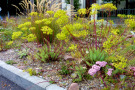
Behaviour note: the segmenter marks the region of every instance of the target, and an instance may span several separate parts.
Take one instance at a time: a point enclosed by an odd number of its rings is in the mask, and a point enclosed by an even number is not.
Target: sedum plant
[[[34,57],[39,60],[43,62],[48,62],[60,60],[60,57],[66,52],[63,47],[63,45],[61,42],[59,45],[53,44],[55,45],[50,46],[52,45],[44,45],[43,47],[39,48],[37,53],[36,53]]]
[[[97,51],[94,47],[94,49],[90,49],[86,50],[88,52],[84,58],[87,65],[91,66],[97,62],[95,61],[105,61],[108,56],[107,57],[107,52],[106,54],[103,50],[102,52],[98,47]]]
[[[82,67],[84,66],[78,65],[80,66],[75,66],[75,70],[77,70],[75,72],[78,76],[78,78],[74,79],[73,82],[79,82],[83,80],[83,76],[84,76],[86,72],[86,68]]]
[[[35,70],[31,68],[29,68],[25,71],[29,72],[30,76],[35,75],[37,74]]]
[[[39,50],[39,51],[35,56],[37,59],[42,61],[43,62],[57,61],[58,60],[59,52],[60,51],[55,52],[54,49],[50,48],[52,47],[50,45],[48,49],[48,46],[46,45],[44,46],[40,49]]]

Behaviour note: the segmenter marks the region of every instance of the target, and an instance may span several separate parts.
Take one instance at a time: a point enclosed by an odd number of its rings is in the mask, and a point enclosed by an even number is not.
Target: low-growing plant
[[[75,66],[75,70],[77,70],[75,72],[78,76],[78,78],[76,78],[72,81],[75,82],[79,82],[83,80],[83,77],[86,73],[86,68],[82,67],[84,66],[78,65],[80,66]]]
[[[18,58],[22,59],[27,57],[28,55],[29,49],[24,49],[26,50],[19,51],[18,53],[20,57]]]
[[[6,63],[11,65],[16,64],[18,63],[12,60],[8,60],[10,61],[6,61]]]
[[[12,40],[12,36],[11,38],[12,34],[12,30],[11,29],[7,29],[1,28],[0,31],[0,50],[8,49],[12,46],[8,46],[13,44],[14,43],[10,40]]]
[[[106,52],[102,51],[98,48],[97,51],[94,47],[94,49],[85,50],[88,52],[85,57],[84,59],[87,65],[91,66],[97,62],[95,61],[105,61],[107,58],[108,57]]]
[[[37,74],[35,70],[31,68],[29,68],[25,71],[29,72],[30,76],[35,75]]]
[[[49,46],[45,45],[43,47],[39,48],[38,52],[36,53],[35,58],[36,58],[41,61],[43,62],[47,62],[56,61],[60,60],[61,54],[62,56],[65,52],[63,47],[61,43],[61,45],[57,45],[55,44],[54,46],[48,45]]]
[[[60,68],[62,69],[58,72],[62,75],[66,75],[70,74],[70,71],[69,71],[67,66],[64,65]]]

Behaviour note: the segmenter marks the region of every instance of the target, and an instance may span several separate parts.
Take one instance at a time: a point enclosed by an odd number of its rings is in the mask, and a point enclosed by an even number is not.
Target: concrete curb
[[[65,89],[60,87],[55,84],[51,84],[43,79],[40,78],[35,76],[30,76],[27,72],[23,72],[23,71],[13,66],[9,65],[4,62],[0,60],[0,75],[4,76],[5,77],[18,85],[23,88],[27,90],[67,90]]]

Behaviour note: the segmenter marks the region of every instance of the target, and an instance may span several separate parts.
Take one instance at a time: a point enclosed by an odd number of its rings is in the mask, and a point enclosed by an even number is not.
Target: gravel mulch
[[[4,61],[5,62],[11,60],[15,61],[16,62],[18,63],[16,64],[14,64],[12,65],[20,69],[25,70],[28,68],[32,68],[36,70],[38,68],[42,67],[43,72],[44,71],[41,75],[40,72],[37,76],[46,80],[49,82],[50,81],[55,81],[56,84],[64,88],[68,88],[72,82],[72,78],[69,76],[63,76],[58,74],[60,67],[61,69],[61,64],[65,63],[63,62],[59,62],[59,61],[48,63],[34,62],[25,58],[26,59],[19,59],[18,50],[12,49],[8,49],[10,50],[0,52],[0,60]],[[98,79],[93,79],[91,80],[83,81],[79,83],[78,83],[81,89],[82,90],[91,90],[95,89],[99,90],[105,86],[99,82],[101,81]]]

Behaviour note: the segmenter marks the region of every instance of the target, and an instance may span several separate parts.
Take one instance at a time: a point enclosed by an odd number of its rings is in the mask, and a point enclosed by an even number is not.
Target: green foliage
[[[73,82],[79,82],[83,80],[83,76],[84,76],[86,72],[86,68],[84,68],[80,65],[81,66],[75,66],[76,71],[75,72],[78,76],[78,78],[74,79]]]
[[[20,51],[18,53],[20,57],[19,56],[20,59],[25,58],[29,55],[28,54],[29,49],[24,49],[26,50]]]
[[[11,29],[7,29],[1,28],[0,31],[0,33],[2,33],[1,37],[0,35],[0,39],[2,39],[4,41],[8,41],[12,40],[11,35],[12,37],[12,30]]]
[[[85,62],[90,66],[91,66],[97,62],[95,61],[105,61],[108,56],[107,55],[104,51],[101,51],[98,47],[97,51],[95,48],[93,49],[86,50],[89,52],[85,57]]]
[[[6,61],[6,63],[11,65],[16,64],[18,63],[12,60],[8,60],[10,61]]]
[[[109,85],[107,88],[105,87],[101,90],[111,90],[111,87]]]
[[[116,55],[114,56],[110,56],[109,58],[113,64],[114,67],[118,69],[122,69],[121,70],[126,67],[127,67],[127,60],[124,56],[120,55]]]
[[[132,60],[128,61],[128,65],[131,66],[135,66],[135,58]]]
[[[0,50],[9,49],[11,46],[8,45],[8,42],[12,40],[12,36],[11,38],[12,34],[12,30],[10,29],[8,29],[0,28]],[[13,46],[13,45],[12,44],[12,46]]]
[[[29,68],[25,71],[29,72],[30,76],[35,75],[36,75],[36,71],[31,68]]]
[[[54,81],[49,81],[49,83],[53,84],[57,83]]]
[[[67,69],[69,68],[65,65],[64,65],[60,68],[62,69],[58,72],[62,75],[66,75],[70,74],[70,70]]]
[[[60,60],[59,59],[60,52],[59,49],[55,50],[49,45],[50,46],[44,45],[43,47],[39,49],[38,53],[36,53],[35,57],[39,60],[41,60],[43,62],[48,62]]]
[[[126,72],[122,69],[118,69],[116,68],[112,73],[112,75],[121,74],[119,73],[123,73]]]

